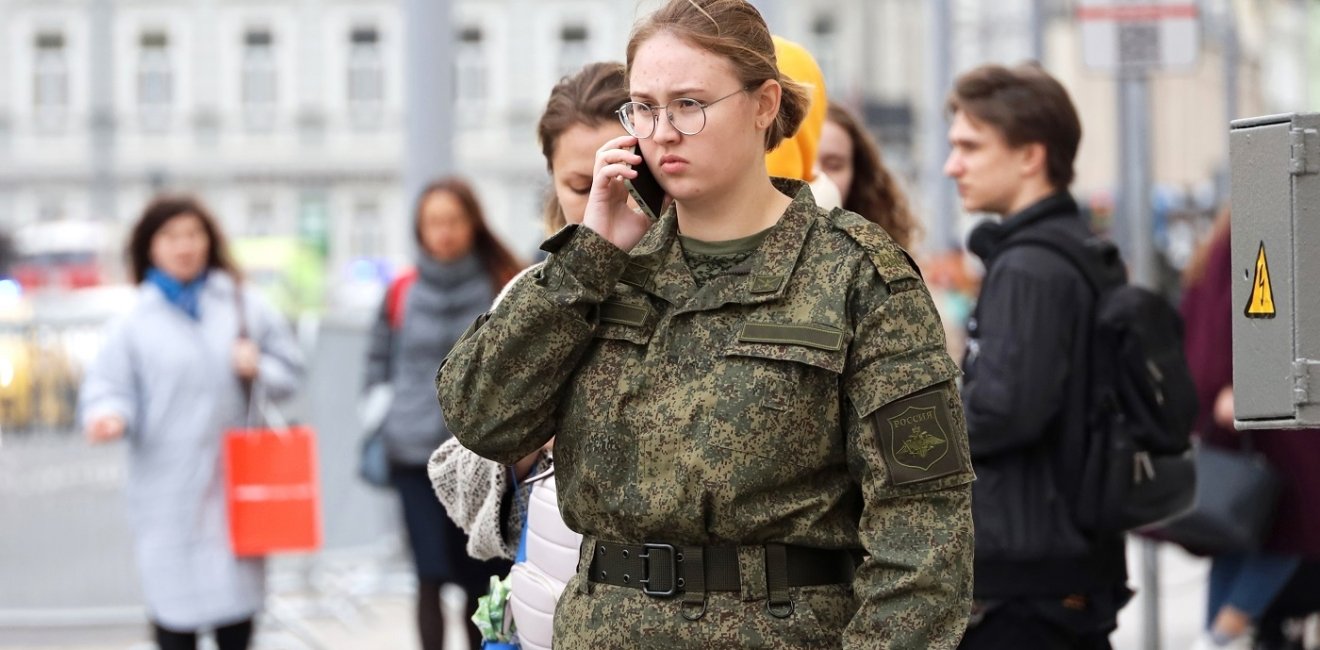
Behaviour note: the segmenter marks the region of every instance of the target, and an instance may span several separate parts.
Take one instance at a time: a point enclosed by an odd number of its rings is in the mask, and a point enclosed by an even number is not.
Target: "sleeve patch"
[[[936,387],[896,401],[876,411],[874,415],[879,444],[893,484],[897,486],[940,478],[966,470],[964,458],[952,436],[955,429],[949,409],[945,387]]]

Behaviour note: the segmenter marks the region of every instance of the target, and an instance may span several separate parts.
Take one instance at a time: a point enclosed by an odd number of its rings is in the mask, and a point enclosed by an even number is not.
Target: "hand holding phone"
[[[583,220],[583,226],[590,228],[623,251],[630,251],[650,227],[651,220],[629,207],[627,201],[629,194],[628,183],[639,175],[638,165],[645,169],[645,164],[641,157],[632,151],[638,140],[631,136],[620,136],[609,141],[597,152],[592,186]]]

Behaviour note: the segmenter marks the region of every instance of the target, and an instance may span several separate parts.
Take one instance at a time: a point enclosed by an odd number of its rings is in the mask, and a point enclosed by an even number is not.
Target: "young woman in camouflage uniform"
[[[441,368],[436,385],[451,429],[465,446],[492,459],[513,464],[555,435],[561,510],[569,526],[584,535],[579,566],[556,611],[557,648],[955,648],[970,605],[972,545],[968,454],[964,424],[940,322],[920,276],[906,255],[882,230],[851,212],[819,210],[804,183],[770,181],[763,154],[796,129],[807,108],[803,90],[780,76],[766,24],[746,0],[672,0],[636,28],[627,48],[631,101],[619,111],[631,135],[615,138],[599,150],[584,224],[568,226],[544,244],[551,258],[468,331]],[[675,201],[654,225],[627,207],[625,182],[646,163]],[[647,162],[631,151],[638,142]]]

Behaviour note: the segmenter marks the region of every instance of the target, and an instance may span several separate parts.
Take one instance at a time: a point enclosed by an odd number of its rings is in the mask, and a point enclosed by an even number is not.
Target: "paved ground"
[[[410,650],[417,647],[411,598],[402,595],[376,597],[347,611],[338,612],[318,611],[292,603],[284,603],[291,610],[281,615],[289,617],[283,622],[269,615],[262,619],[253,650]],[[18,627],[0,628],[0,650],[155,650],[144,624],[120,624],[107,626],[69,627]],[[447,645],[454,650],[466,647],[465,638],[459,633],[451,635]],[[456,623],[459,612],[452,609],[449,620]],[[203,650],[214,650],[213,646],[202,645]],[[450,629],[461,629],[456,624]]]
[[[1204,605],[1208,561],[1184,553],[1180,548],[1162,543],[1156,553],[1159,573],[1158,582],[1158,616],[1160,648],[1164,650],[1185,650],[1191,647],[1204,621]],[[1143,543],[1130,540],[1128,555],[1130,585],[1138,591],[1137,595],[1120,614],[1118,630],[1110,637],[1115,650],[1146,650],[1144,621],[1148,612],[1151,590],[1145,586],[1145,573],[1143,569]]]

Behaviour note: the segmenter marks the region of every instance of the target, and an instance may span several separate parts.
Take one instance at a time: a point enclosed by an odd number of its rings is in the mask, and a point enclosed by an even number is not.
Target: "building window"
[[[298,239],[317,253],[323,259],[328,253],[330,229],[329,203],[325,190],[307,190],[301,194],[298,214],[297,233]]]
[[[66,45],[63,34],[56,32],[41,32],[35,37],[34,69],[34,109],[37,129],[47,132],[57,132],[64,130],[67,120],[69,97],[69,72]]]
[[[570,24],[563,27],[560,32],[558,64],[558,77],[570,76],[576,73],[585,65],[591,61],[589,34],[587,27],[580,24]]]
[[[379,127],[381,120],[382,106],[384,99],[384,69],[379,32],[375,27],[361,27],[351,30],[348,66],[348,100],[351,122],[355,128],[372,129]]]
[[[838,76],[838,35],[836,19],[832,13],[823,13],[817,15],[812,25],[812,33],[813,43],[810,49],[815,57],[820,68],[827,87],[840,83]]]
[[[147,32],[141,35],[139,53],[137,86],[139,109],[143,131],[164,131],[168,126],[170,108],[173,100],[173,81],[170,61],[168,36],[162,32]]]
[[[14,220],[14,195],[12,192],[0,190],[0,229],[6,233],[12,233],[13,229],[18,225]],[[4,241],[6,235],[0,235],[0,242]],[[12,245],[12,238],[8,243]]]
[[[349,240],[350,244],[349,259],[377,258],[383,256],[384,252],[382,225],[379,203],[372,199],[359,199],[354,205],[350,225]]]
[[[263,237],[275,234],[274,211],[273,202],[268,198],[254,198],[249,202],[247,220],[242,236],[249,237]]]
[[[252,29],[245,32],[242,65],[242,90],[241,94],[245,123],[249,130],[258,131],[268,131],[274,128],[277,97],[277,67],[272,33],[266,29]]]
[[[0,108],[0,153],[5,153],[12,147],[12,129],[11,120],[8,114],[4,112]]]
[[[37,210],[37,222],[42,223],[48,223],[60,221],[65,218],[65,206],[62,198],[51,196],[42,196],[39,200]]]
[[[457,122],[462,125],[478,124],[485,107],[486,97],[487,71],[484,54],[483,33],[479,27],[469,26],[460,29],[455,58],[455,69]]]

